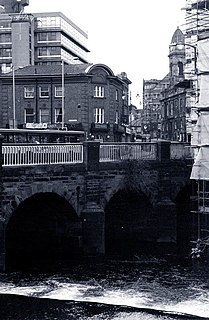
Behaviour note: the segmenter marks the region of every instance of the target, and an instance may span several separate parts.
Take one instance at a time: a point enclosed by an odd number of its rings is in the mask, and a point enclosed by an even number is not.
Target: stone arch
[[[15,267],[24,266],[40,265],[40,263],[48,263],[51,261],[55,262],[65,259],[70,259],[75,256],[80,254],[80,240],[82,232],[81,226],[81,222],[74,209],[65,198],[53,192],[40,192],[34,194],[23,201],[16,207],[6,226],[6,235],[5,239],[6,249],[6,264],[8,268],[15,266]]]
[[[120,190],[126,189],[133,190],[138,190],[139,192],[143,192],[146,195],[153,206],[157,203],[158,199],[158,188],[156,182],[157,184],[157,176],[152,175],[153,179],[146,179],[142,180],[140,176],[134,181],[137,182],[133,185],[128,185],[126,182],[126,175],[124,174],[122,175],[118,175],[113,178],[110,185],[110,183],[108,179],[107,182],[104,182],[104,194],[103,198],[101,202],[102,207],[105,208],[105,207],[112,197]]]
[[[181,192],[183,189],[188,188],[195,188],[194,185],[194,184],[191,180],[187,179],[189,180],[182,180],[182,179],[178,181],[172,181],[171,188],[171,199],[174,203],[175,201],[175,200]]]
[[[146,250],[153,248],[155,242],[157,237],[156,221],[154,221],[156,217],[154,208],[146,194],[138,190],[119,188],[113,195],[105,207],[105,251],[107,255],[122,255],[120,256],[133,255],[142,252],[146,252]],[[150,231],[151,225],[153,229]]]
[[[79,217],[79,213],[77,209],[76,189],[76,187],[74,191],[70,191],[68,190],[68,186],[63,184],[63,185],[56,186],[58,185],[53,186],[52,184],[48,183],[44,184],[46,185],[35,184],[31,184],[30,188],[27,188],[27,192],[25,189],[21,190],[17,186],[17,189],[13,190],[13,195],[9,195],[10,192],[6,189],[5,190],[5,194],[8,194],[9,198],[9,202],[8,200],[4,205],[3,203],[3,211],[5,218],[5,222],[7,223],[11,217],[14,211],[20,203],[31,197],[37,193],[42,192],[50,193],[55,193],[57,194],[66,200],[74,209]]]

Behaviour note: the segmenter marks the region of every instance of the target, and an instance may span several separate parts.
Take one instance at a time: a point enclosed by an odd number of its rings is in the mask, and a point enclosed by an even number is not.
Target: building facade
[[[143,83],[143,107],[142,130],[142,137],[144,140],[149,139],[157,139],[161,137],[161,118],[162,116],[161,111],[161,107],[162,91],[168,86],[169,82],[169,78],[167,76],[161,80],[156,79],[144,80]]]
[[[2,110],[0,118],[0,128],[10,128],[14,127],[21,128],[47,128],[72,130],[84,130],[86,139],[96,139],[102,141],[130,141],[131,133],[129,126],[129,117],[128,94],[130,81],[125,73],[115,76],[112,71],[108,66],[101,64],[96,65],[84,64],[64,65],[63,69],[61,65],[51,66],[29,66],[16,70],[14,75],[12,72],[0,75],[0,93],[2,98],[0,102],[0,109]]]
[[[63,14],[59,12],[47,13],[27,14],[22,12],[17,14],[15,10],[12,11],[12,5],[3,7],[1,7],[0,18],[0,69],[2,73],[10,72],[12,66],[16,69],[20,67],[24,67],[30,65],[40,65],[44,64],[51,65],[59,64],[63,61],[68,64],[88,63],[87,55],[89,51],[87,45],[88,37],[86,33],[82,30]],[[8,13],[10,9],[13,13]]]
[[[162,91],[162,97],[161,101],[162,109],[162,130],[161,137],[164,139],[183,142],[191,142],[191,134],[187,130],[187,119],[190,113],[190,109],[187,109],[186,104],[186,100],[187,88],[189,90],[190,82],[186,80],[184,72],[186,60],[185,57],[185,40],[183,32],[178,28],[177,28],[172,37],[171,43],[169,47],[169,75],[168,73],[169,84],[166,89]]]

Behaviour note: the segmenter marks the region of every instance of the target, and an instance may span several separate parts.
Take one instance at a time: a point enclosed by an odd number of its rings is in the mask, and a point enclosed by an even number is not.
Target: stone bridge
[[[22,164],[13,159],[13,164],[5,160],[8,152],[6,146],[1,147],[1,201],[0,224],[0,270],[28,264],[35,264],[44,259],[55,261],[62,259],[67,260],[93,256],[130,255],[153,252],[153,250],[182,251],[188,248],[192,235],[191,198],[193,186],[190,179],[190,173],[193,160],[186,152],[179,153],[180,143],[177,147],[168,142],[157,142],[151,146],[146,143],[139,150],[154,150],[154,157],[136,158],[134,154],[129,152],[119,158],[115,157],[117,148],[105,155],[103,147],[99,142],[84,142],[83,147],[83,156],[80,161],[71,163],[42,163]],[[181,150],[187,150],[185,146],[181,146]]]

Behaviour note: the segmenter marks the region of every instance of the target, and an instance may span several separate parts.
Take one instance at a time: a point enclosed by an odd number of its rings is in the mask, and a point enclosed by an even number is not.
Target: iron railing
[[[3,144],[2,149],[2,165],[7,166],[41,165],[58,164],[67,164],[84,163],[84,152],[88,154],[88,144],[84,150],[83,144],[71,144],[42,144],[38,145],[30,144],[9,144],[7,145]],[[99,152],[98,158],[100,162],[114,162],[128,160],[162,160],[162,149],[160,146],[159,142],[142,143],[138,143],[98,143],[99,146],[98,151],[95,150],[94,152]],[[173,160],[178,159],[184,159],[189,158],[193,159],[193,149],[185,144],[175,143],[170,143],[168,150],[170,150],[170,157],[168,154],[168,158]],[[85,158],[88,162],[88,157],[85,153]]]
[[[13,166],[36,165],[40,165],[59,164],[72,163],[70,164],[79,163],[83,162],[83,144],[70,144],[48,145],[20,145],[2,145],[2,162],[3,166]]]
[[[113,143],[111,144],[101,144],[100,147],[100,162],[104,162],[119,161],[131,159],[134,160],[156,160],[157,158],[157,144],[155,143],[140,143],[142,144],[134,143]]]

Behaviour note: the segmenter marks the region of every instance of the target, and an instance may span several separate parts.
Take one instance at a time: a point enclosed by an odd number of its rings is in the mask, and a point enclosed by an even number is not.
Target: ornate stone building
[[[169,84],[166,89],[162,93],[162,97],[161,101],[162,109],[162,131],[161,138],[176,141],[186,142],[190,142],[191,136],[187,131],[186,121],[188,114],[190,110],[186,108],[186,94],[187,90],[190,85],[190,81],[185,81],[184,69],[185,65],[185,41],[183,33],[178,27],[173,35],[169,49],[169,72],[168,76],[169,80]]]

